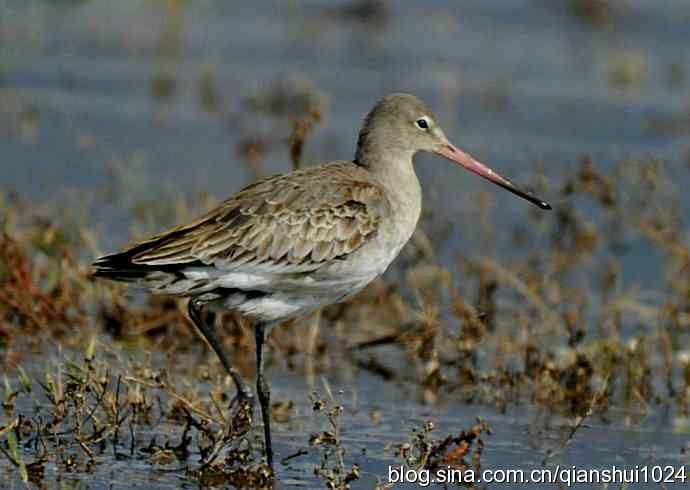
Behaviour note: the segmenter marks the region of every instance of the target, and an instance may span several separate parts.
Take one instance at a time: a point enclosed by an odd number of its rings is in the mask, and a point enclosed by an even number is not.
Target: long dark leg
[[[270,388],[264,377],[263,358],[262,351],[265,338],[265,325],[259,322],[255,327],[256,348],[257,370],[257,378],[256,383],[257,391],[261,407],[262,416],[264,427],[265,446],[268,465],[271,467],[273,466],[273,457],[270,424]]]
[[[237,390],[237,400],[240,402],[246,401],[253,405],[252,395],[251,392],[243,381],[238,371],[230,363],[216,334],[214,325],[205,321],[202,313],[205,303],[196,299],[191,299],[188,304],[188,309],[189,315],[195,325],[208,342],[220,360],[227,372],[232,378]]]

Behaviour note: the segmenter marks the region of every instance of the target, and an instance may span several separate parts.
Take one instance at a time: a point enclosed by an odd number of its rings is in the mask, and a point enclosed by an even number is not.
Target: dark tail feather
[[[97,278],[102,278],[116,281],[133,282],[145,278],[148,273],[151,272],[149,268],[144,266],[140,266],[131,262],[132,253],[127,252],[103,256],[93,263],[94,270],[92,271],[91,276]]]
[[[128,282],[135,282],[146,277],[147,272],[142,270],[119,270],[103,268],[97,268],[91,273],[91,277],[97,278],[101,278],[115,281]]]
[[[123,252],[109,255],[99,258],[93,265],[92,277],[124,282],[135,282],[139,280],[147,278],[150,274],[159,272],[172,274],[176,277],[185,278],[182,270],[188,267],[201,266],[205,265],[200,261],[196,261],[182,264],[152,265],[139,264],[132,262],[132,258],[138,252],[137,248]]]
[[[133,282],[146,278],[150,273],[161,272],[171,273],[180,276],[181,270],[187,267],[204,264],[198,260],[181,264],[159,264],[154,266],[132,262],[134,258],[144,252],[163,245],[202,225],[206,221],[200,221],[191,225],[177,228],[139,243],[121,252],[108,255],[102,257],[92,264],[94,268],[91,277],[102,278],[116,281]]]

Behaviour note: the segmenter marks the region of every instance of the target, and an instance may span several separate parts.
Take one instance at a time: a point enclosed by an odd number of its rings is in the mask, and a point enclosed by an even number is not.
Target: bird
[[[450,142],[435,117],[419,98],[410,94],[396,93],[385,96],[376,103],[365,118],[358,137],[356,151],[353,160],[340,160],[265,178],[246,187],[197,219],[132,245],[121,252],[103,256],[94,263],[93,276],[136,284],[154,294],[188,298],[188,316],[215,352],[236,386],[236,396],[232,399],[253,404],[253,395],[231,363],[206,312],[231,311],[248,320],[253,327],[256,347],[256,389],[262,416],[266,462],[273,469],[273,452],[270,423],[270,387],[265,377],[263,349],[267,332],[277,324],[304,317],[318,309],[350,298],[386,270],[415,231],[422,207],[422,190],[412,162],[416,154],[423,152],[439,155],[546,210],[552,208],[547,202],[520,188]]]

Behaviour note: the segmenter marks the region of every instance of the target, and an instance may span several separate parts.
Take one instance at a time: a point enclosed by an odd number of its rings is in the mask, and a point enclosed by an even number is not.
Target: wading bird
[[[257,372],[256,386],[262,414],[267,462],[272,466],[273,460],[270,425],[270,388],[264,376],[263,347],[267,331],[275,324],[304,316],[316,309],[348,299],[384,272],[413,234],[421,212],[421,188],[413,167],[413,158],[420,150],[440,155],[544,209],[550,209],[549,204],[518,188],[511,182],[451,144],[432,114],[418,98],[405,94],[392,94],[377,102],[364,121],[353,160],[338,161],[261,180],[245,188],[195,221],[169,230],[118,253],[102,257],[95,264],[94,276],[139,284],[153,293],[189,298],[188,309],[190,318],[214,350],[237,388],[236,400],[247,402],[253,396],[227,357],[215,331],[214,322],[206,321],[204,311],[231,310],[251,321],[255,332]]]

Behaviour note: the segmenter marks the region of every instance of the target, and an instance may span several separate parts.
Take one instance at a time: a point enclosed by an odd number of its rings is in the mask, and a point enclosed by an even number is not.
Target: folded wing
[[[181,275],[186,268],[210,267],[223,272],[246,271],[253,273],[290,274],[315,270],[333,261],[341,260],[360,248],[377,233],[383,209],[387,204],[384,193],[376,184],[357,179],[357,168],[351,162],[337,162],[332,164],[286,175],[271,177],[246,188],[191,224],[176,228],[133,246],[121,253],[106,256],[97,261],[95,275],[117,280],[136,280],[156,271]]]

